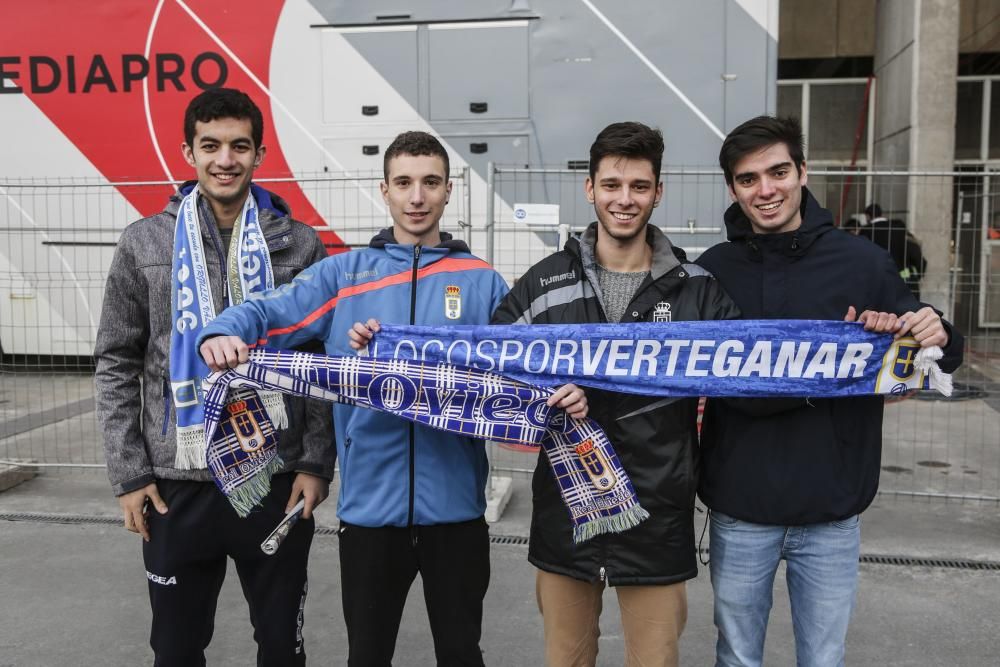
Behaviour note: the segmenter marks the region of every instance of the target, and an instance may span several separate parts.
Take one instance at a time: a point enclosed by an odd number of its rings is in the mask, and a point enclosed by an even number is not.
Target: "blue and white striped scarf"
[[[172,397],[176,415],[176,442],[175,467],[179,469],[198,469],[206,467],[203,404],[201,381],[210,373],[196,349],[196,340],[203,329],[216,315],[199,218],[199,189],[196,185],[184,198],[180,206],[175,227],[172,278],[172,320],[169,368]],[[229,306],[241,303],[252,295],[273,288],[274,284],[269,252],[258,221],[258,210],[254,191],[264,192],[254,186],[234,224],[233,235],[224,277]],[[282,428],[287,420],[281,396],[271,394],[263,397],[275,425]]]
[[[547,455],[574,524],[574,539],[579,542],[601,533],[626,531],[649,516],[638,503],[632,486],[603,430],[592,419],[569,420],[562,410],[545,405],[553,390],[534,387],[492,373],[454,365],[398,360],[377,360],[365,357],[336,357],[305,353],[261,349],[250,351],[250,362],[209,377],[205,414],[209,466],[218,485],[242,517],[262,499],[258,479],[266,474],[278,452],[275,434],[252,390],[269,390],[379,410],[422,424],[455,433],[499,442],[541,445]]]

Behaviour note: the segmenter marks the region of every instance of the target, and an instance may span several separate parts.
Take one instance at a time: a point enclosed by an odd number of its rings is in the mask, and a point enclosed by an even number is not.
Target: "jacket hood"
[[[255,184],[251,183],[251,190],[260,211],[270,211],[276,218],[291,217],[291,212],[289,205],[278,195]],[[170,198],[164,212],[175,217],[182,201],[194,188],[197,184],[197,180],[190,180],[183,183],[178,190]]]
[[[789,250],[794,254],[801,254],[817,239],[824,234],[835,229],[831,212],[820,205],[805,186],[803,186],[800,210],[802,221],[801,227],[793,231],[776,234],[759,234],[754,231],[749,220],[738,203],[732,204],[725,213],[724,218],[726,225],[728,240],[734,242],[745,242],[752,247],[759,243],[770,246],[777,244],[783,246],[790,242]]]
[[[462,252],[471,253],[468,245],[463,241],[458,239],[454,239],[450,233],[442,231],[440,233],[441,242],[435,247],[457,252]],[[370,240],[369,245],[370,248],[382,249],[389,244],[398,244],[395,238],[393,228],[389,227],[383,229]]]
[[[655,280],[687,261],[686,252],[682,249],[674,246],[660,228],[648,223],[646,229],[646,241],[653,248],[650,278]],[[579,237],[570,237],[564,247],[566,251],[579,258],[586,271],[596,265],[596,258],[595,247],[597,239],[598,222],[591,223]]]

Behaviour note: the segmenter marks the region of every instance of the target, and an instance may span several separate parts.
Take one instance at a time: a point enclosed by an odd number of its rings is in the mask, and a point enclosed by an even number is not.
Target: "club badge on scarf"
[[[943,355],[939,347],[922,349],[914,339],[867,332],[860,324],[825,320],[736,320],[723,322],[703,321],[659,323],[477,326],[461,325],[442,327],[383,325],[368,350],[372,357],[412,359],[472,366],[532,384],[554,386],[571,383],[619,392],[661,396],[789,396],[828,397],[898,393],[928,387],[950,396],[952,378],[938,369],[936,362]]]
[[[202,469],[206,467],[203,403],[201,382],[210,372],[197,352],[195,343],[202,330],[216,315],[199,219],[199,189],[196,185],[184,198],[180,206],[175,227],[172,278],[172,323],[169,367],[171,391],[176,415],[176,445],[175,466],[179,469]],[[265,192],[252,185],[252,190],[234,224],[232,241],[226,266],[228,305],[233,305],[274,286],[269,252],[258,221],[258,211],[255,194]],[[287,420],[281,395],[270,393],[261,397],[276,428],[283,428]]]
[[[538,444],[545,450],[574,525],[574,540],[580,542],[602,533],[626,531],[649,516],[638,503],[633,486],[602,429],[592,419],[568,420],[564,412],[545,405],[553,390],[531,386],[488,372],[445,364],[352,357],[335,357],[297,352],[280,352],[261,349],[250,352],[250,363],[208,377],[205,410],[208,462],[218,485],[242,517],[268,493],[259,481],[274,472],[272,451],[276,451],[276,439],[267,421],[267,412],[256,403],[253,390],[269,390],[379,410],[432,427],[477,438],[502,442]]]

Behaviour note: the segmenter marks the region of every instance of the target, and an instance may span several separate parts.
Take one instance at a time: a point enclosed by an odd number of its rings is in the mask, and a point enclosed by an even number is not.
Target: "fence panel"
[[[103,300],[105,282],[117,240],[125,226],[141,217],[137,209],[160,211],[176,188],[172,182],[112,183],[94,181],[51,179],[0,182],[0,421],[0,462],[32,461],[41,466],[82,467],[103,466],[103,451],[94,416],[92,353]],[[316,228],[335,232],[348,248],[366,246],[371,236],[392,223],[378,187],[384,178],[380,171],[348,174],[316,174],[294,179],[260,179],[257,184],[276,191],[296,187],[303,191],[321,217]],[[460,238],[469,238],[468,168],[452,173],[453,191],[441,228]]]
[[[0,395],[0,462],[32,460],[48,466],[102,466],[103,454],[93,414],[92,350],[108,266],[120,231],[139,216],[132,202],[165,201],[174,186],[169,183],[113,184],[53,181],[0,183]],[[921,392],[889,403],[885,413],[882,492],[944,499],[1000,498],[1000,288],[1000,176],[987,170],[897,173],[812,170],[808,186],[841,224],[874,196],[890,217],[899,217],[918,233],[930,262],[920,288],[967,335],[966,363],[956,376],[956,396],[948,401]],[[587,171],[495,168],[488,176],[487,218],[471,228],[468,172],[452,174],[455,186],[442,228],[485,248],[493,263],[509,281],[560,246],[560,237],[583,229],[595,216],[582,191]],[[724,239],[722,216],[730,201],[717,169],[679,169],[664,171],[665,196],[653,219],[693,259],[705,248]],[[391,223],[378,190],[381,173],[343,175],[318,174],[295,180],[327,224],[350,247],[362,246],[379,229]],[[517,203],[559,203],[562,228],[538,229],[524,227],[513,215]],[[936,222],[942,233],[910,206],[916,191],[944,193],[953,202],[951,220]],[[535,454],[497,450],[492,457],[495,474],[527,474],[535,465]],[[277,179],[275,188],[291,183],[288,179]]]

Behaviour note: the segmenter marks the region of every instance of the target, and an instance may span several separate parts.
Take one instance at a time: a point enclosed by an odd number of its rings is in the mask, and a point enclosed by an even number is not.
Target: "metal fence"
[[[0,423],[0,465],[31,461],[39,467],[102,467],[104,458],[94,414],[92,353],[103,300],[104,285],[117,240],[125,226],[141,217],[139,211],[161,211],[178,184],[167,182],[111,183],[77,179],[49,179],[0,182]],[[298,211],[296,217],[314,224],[334,251],[365,245],[378,230],[392,224],[379,189],[382,171],[345,174],[322,173],[291,179],[260,179],[255,182],[283,196],[297,212],[296,202],[309,202],[314,220]],[[453,191],[441,227],[459,238],[470,239],[469,171],[465,168],[452,172]]]
[[[163,205],[175,186],[170,183],[99,183],[56,180],[0,183],[0,463],[31,461],[40,466],[102,467],[103,454],[93,412],[93,368],[90,360],[106,275],[118,234],[140,213]],[[948,499],[1000,499],[1000,231],[1000,174],[984,170],[893,173],[814,169],[808,173],[810,189],[841,223],[875,197],[889,217],[903,218],[916,232],[931,263],[921,285],[929,301],[942,308],[968,337],[965,365],[956,376],[956,395],[951,401],[920,393],[889,403],[886,408],[882,493]],[[583,229],[595,215],[582,190],[587,171],[556,169],[507,169],[490,165],[485,201],[472,201],[468,170],[453,174],[454,189],[442,228],[468,240],[474,251],[486,256],[511,283],[533,264],[557,249],[568,234]],[[289,188],[303,194],[323,222],[320,229],[334,232],[348,248],[364,244],[379,229],[391,223],[378,190],[381,173],[358,173],[273,180],[262,184],[282,194]],[[704,249],[724,239],[722,216],[730,201],[718,169],[671,169],[664,172],[665,196],[653,219],[693,259]],[[527,475],[535,465],[535,454],[495,449],[491,462],[495,475]],[[527,227],[513,215],[518,204],[558,204],[560,225],[544,228]],[[952,204],[946,220],[928,221],[913,213],[916,194],[938,193]]]

